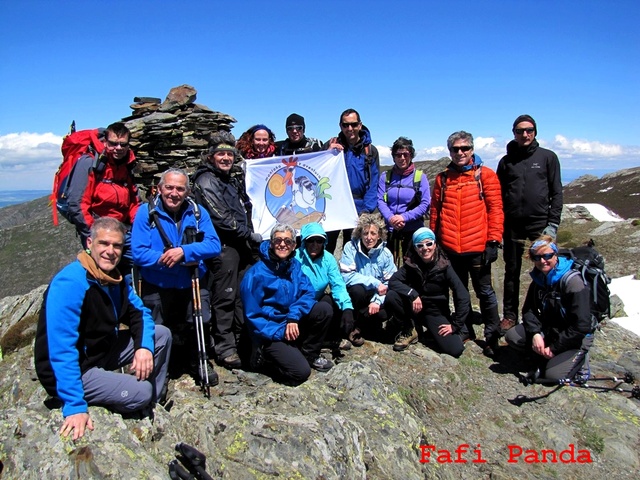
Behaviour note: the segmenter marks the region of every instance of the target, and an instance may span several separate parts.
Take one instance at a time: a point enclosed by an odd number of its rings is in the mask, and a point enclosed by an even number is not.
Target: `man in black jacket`
[[[503,300],[503,319],[500,326],[504,333],[518,322],[520,275],[526,239],[532,241],[542,234],[546,234],[555,239],[560,222],[563,202],[560,164],[557,155],[550,150],[542,148],[536,140],[537,128],[535,120],[529,115],[520,115],[513,123],[514,140],[507,145],[507,153],[500,161],[496,171],[501,185],[505,218],[503,238],[505,269]]]
[[[256,261],[252,249],[262,242],[261,234],[254,233],[249,210],[250,203],[245,190],[244,174],[239,165],[235,164],[236,154],[233,135],[220,133],[211,138],[209,150],[203,162],[198,168],[193,178],[193,189],[197,202],[207,210],[222,244],[222,251],[219,257],[211,259],[208,264],[211,275],[211,284],[210,299],[214,323],[215,351],[218,363],[227,368],[240,368],[242,364],[238,351],[237,338],[242,330],[243,318],[242,307],[238,290],[239,284],[246,269]]]
[[[322,142],[315,138],[310,138],[305,136],[305,121],[303,116],[293,113],[287,117],[285,126],[288,138],[282,141],[276,142],[275,156],[280,156],[310,153],[322,150]]]

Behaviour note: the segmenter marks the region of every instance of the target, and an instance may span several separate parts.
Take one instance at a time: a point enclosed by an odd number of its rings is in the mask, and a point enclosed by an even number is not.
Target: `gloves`
[[[252,233],[251,234],[251,242],[259,244],[263,241],[262,236],[262,235],[256,232]]]
[[[341,322],[341,326],[344,332],[348,335],[353,330],[355,326],[355,322],[352,309],[347,309],[342,312]]]
[[[483,265],[488,265],[496,261],[498,257],[498,249],[501,247],[498,241],[490,241],[486,243],[485,249],[483,253]]]
[[[556,241],[558,226],[558,225],[553,223],[549,223],[544,230],[543,229],[542,235],[548,235],[552,238],[554,242]]]

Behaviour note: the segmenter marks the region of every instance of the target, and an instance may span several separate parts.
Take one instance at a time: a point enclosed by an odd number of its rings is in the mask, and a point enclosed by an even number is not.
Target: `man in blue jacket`
[[[195,273],[200,280],[206,273],[205,260],[219,255],[221,250],[220,241],[213,227],[209,214],[187,197],[190,192],[188,178],[185,172],[179,169],[170,169],[163,173],[158,186],[159,194],[150,206],[140,208],[134,222],[132,233],[132,249],[134,264],[139,267],[142,284],[142,300],[151,311],[155,323],[169,326],[175,336],[188,325],[188,337],[191,343],[188,347],[191,356],[188,370],[194,377],[198,377],[197,336],[193,320],[193,298],[192,279]],[[210,309],[209,294],[206,288],[200,288],[202,322],[208,327],[210,319]],[[219,378],[209,363],[209,385],[216,385]],[[209,338],[207,327],[204,339]]]
[[[307,380],[313,368],[319,371],[328,371],[334,364],[319,354],[333,313],[331,306],[325,302],[316,302],[314,288],[309,279],[303,272],[300,263],[295,258],[295,231],[290,225],[278,224],[272,229],[270,238],[260,245],[260,261],[248,270],[241,284],[241,296],[244,306],[245,318],[253,343],[252,367],[259,368],[263,358],[265,369],[279,380],[297,385]]]
[[[94,426],[87,405],[101,405],[123,413],[138,411],[157,402],[164,386],[172,341],[170,331],[161,325],[155,326],[149,311],[122,276],[116,267],[122,256],[126,228],[120,221],[107,217],[94,220],[87,241],[87,250],[80,252],[76,261],[66,266],[56,275],[45,293],[36,335],[34,351],[36,372],[40,381],[48,394],[61,400],[64,420],[60,433],[66,436],[73,434],[73,440],[83,437],[86,429],[93,430]],[[130,363],[134,375],[113,372]],[[119,329],[120,324],[127,325],[129,329]]]
[[[379,177],[379,155],[376,148],[372,143],[370,130],[362,124],[359,113],[353,109],[347,109],[341,114],[339,124],[342,132],[337,136],[331,139],[325,144],[324,149],[335,149],[343,151],[349,184],[358,216],[364,213],[374,213],[377,208],[377,192]],[[327,250],[332,253],[335,251],[337,241],[340,231],[328,232],[328,239]],[[352,229],[344,229],[343,234],[343,245],[350,240]]]

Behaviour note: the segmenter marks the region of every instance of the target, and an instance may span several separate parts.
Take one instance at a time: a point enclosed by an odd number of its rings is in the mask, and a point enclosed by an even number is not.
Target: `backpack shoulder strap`
[[[169,239],[161,223],[158,218],[157,206],[158,196],[150,199],[148,203],[149,219],[151,228],[155,227],[160,235],[166,251],[167,250],[175,247]]]
[[[416,193],[420,192],[420,187],[421,181],[423,174],[423,170],[419,169],[415,169],[414,171],[413,180],[413,187],[416,192]]]
[[[484,195],[481,176],[482,172],[482,164],[475,169],[474,178],[478,185],[479,191],[479,196],[480,200],[484,200]]]

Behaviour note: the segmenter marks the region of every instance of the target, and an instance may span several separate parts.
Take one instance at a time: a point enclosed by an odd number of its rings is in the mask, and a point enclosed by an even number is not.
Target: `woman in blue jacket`
[[[260,246],[260,261],[250,268],[242,281],[240,290],[244,308],[245,318],[254,346],[251,362],[253,368],[262,367],[276,378],[287,383],[298,384],[303,382],[309,377],[311,368],[321,371],[328,371],[333,365],[331,361],[321,356],[320,351],[333,313],[330,304],[316,301],[314,288],[309,279],[303,272],[301,265],[295,258],[295,231],[290,225],[278,224],[271,231],[270,240],[262,242]]]

